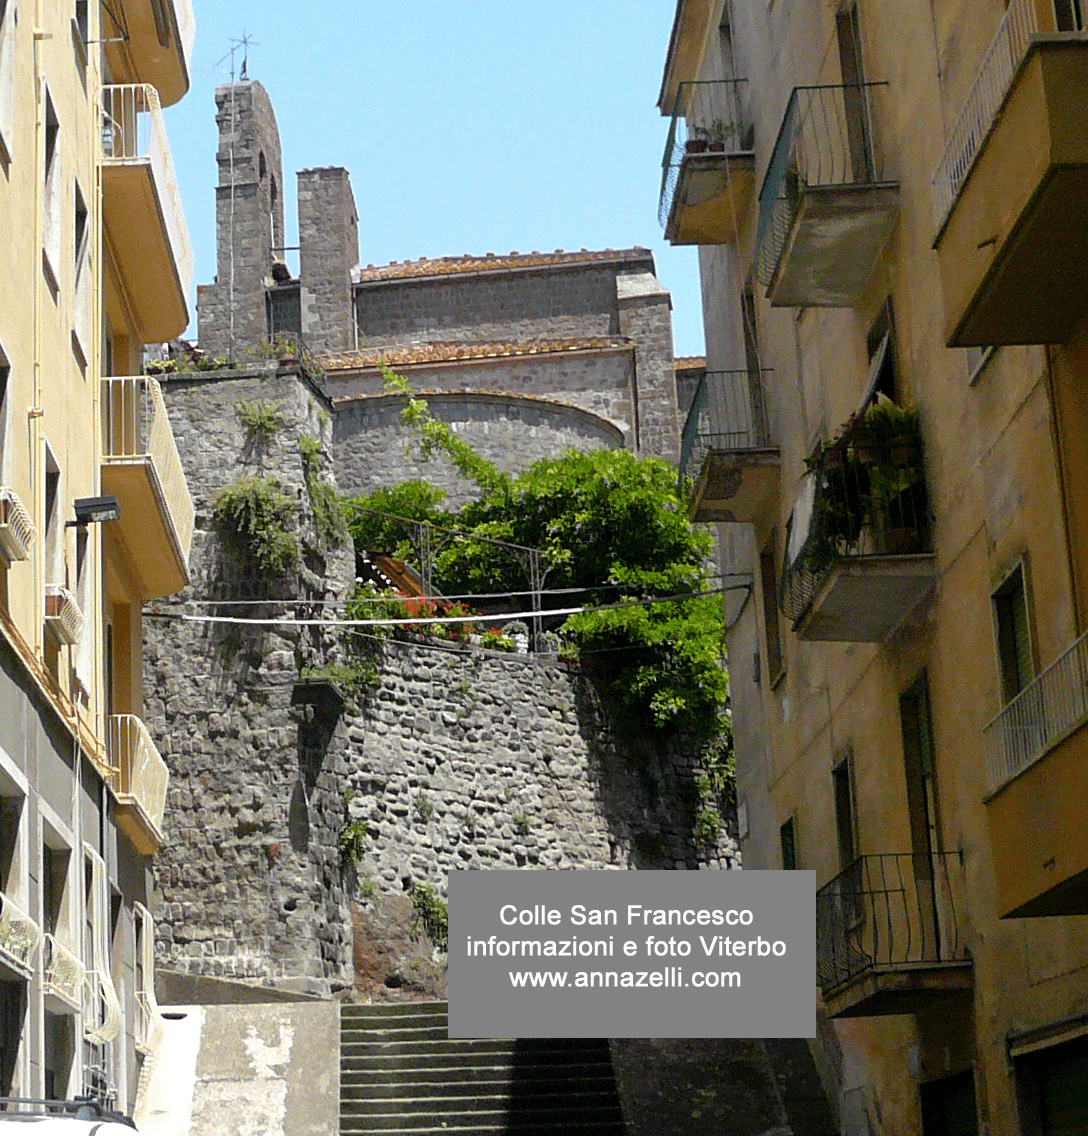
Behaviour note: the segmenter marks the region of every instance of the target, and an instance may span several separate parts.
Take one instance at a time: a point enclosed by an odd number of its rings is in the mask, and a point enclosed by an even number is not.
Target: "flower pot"
[[[868,431],[858,430],[851,437],[851,442],[855,457],[861,464],[875,464],[881,462],[883,448],[879,436]]]
[[[685,153],[702,153],[707,151],[709,145],[707,139],[688,139],[685,144]]]
[[[710,141],[708,148],[710,152],[724,153],[726,148],[725,145],[725,141]]]
[[[891,464],[898,468],[907,468],[919,466],[921,457],[921,450],[917,439],[907,435],[891,438],[888,443],[889,457]]]

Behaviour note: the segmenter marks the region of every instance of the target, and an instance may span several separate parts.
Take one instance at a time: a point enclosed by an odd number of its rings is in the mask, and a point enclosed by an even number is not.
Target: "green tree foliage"
[[[241,478],[218,493],[213,503],[213,513],[220,531],[242,561],[255,567],[266,577],[274,578],[285,576],[297,566],[299,555],[298,539],[294,529],[296,505],[284,492],[278,480],[246,476]]]
[[[386,367],[386,386],[410,399],[402,418],[420,431],[425,457],[440,449],[481,488],[481,496],[455,516],[441,510],[445,492],[422,481],[409,482],[352,503],[471,534],[449,541],[435,563],[434,587],[448,595],[527,591],[525,564],[511,550],[476,537],[541,549],[547,589],[586,589],[585,593],[545,596],[544,607],[630,605],[572,616],[563,626],[563,637],[576,646],[584,664],[639,727],[657,731],[680,730],[729,746],[728,677],[723,665],[723,609],[720,597],[694,595],[709,589],[706,567],[713,545],[709,532],[693,528],[683,510],[673,467],[658,458],[638,458],[626,451],[569,452],[559,458],[540,460],[515,478],[500,473],[434,417],[407,382]],[[356,510],[352,524],[357,548],[378,548],[418,564],[418,551],[404,525]],[[667,603],[639,602],[677,596]]]

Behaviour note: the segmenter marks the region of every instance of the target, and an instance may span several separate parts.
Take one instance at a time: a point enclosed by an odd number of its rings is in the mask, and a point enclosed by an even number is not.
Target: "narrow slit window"
[[[1034,671],[1023,566],[1019,564],[994,595],[993,599],[1000,675],[1003,702],[1009,702],[1029,684],[1034,676]]]

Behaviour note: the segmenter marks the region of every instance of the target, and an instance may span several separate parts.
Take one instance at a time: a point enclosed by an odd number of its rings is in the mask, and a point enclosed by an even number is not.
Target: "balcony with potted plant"
[[[746,79],[683,83],[679,85],[664,153],[659,218],[667,239],[674,245],[710,245],[735,243],[740,224],[752,201],[754,190],[754,133],[746,108]]]
[[[850,418],[832,440],[822,445],[806,460],[807,471],[789,526],[781,596],[781,607],[802,639],[819,641],[880,642],[889,637],[930,591],[936,579],[928,496],[922,461],[922,445],[917,410],[901,408],[884,398]]]

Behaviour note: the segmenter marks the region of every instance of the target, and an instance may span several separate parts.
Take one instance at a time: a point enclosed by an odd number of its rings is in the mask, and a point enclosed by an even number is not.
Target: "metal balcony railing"
[[[45,993],[55,995],[73,1008],[82,1006],[86,973],[83,963],[74,953],[64,946],[51,934],[43,935],[42,952],[43,985]]]
[[[149,84],[106,85],[102,88],[103,108],[102,141],[103,161],[108,165],[149,164],[158,194],[159,203],[184,295],[188,296],[191,291],[194,267],[194,256],[188,232],[177,179],[157,91]]]
[[[881,854],[860,857],[817,892],[817,978],[824,993],[871,970],[909,970],[933,965],[963,962],[968,958],[963,926],[964,878],[960,853],[939,852],[928,854]]]
[[[115,785],[115,792],[120,802],[137,804],[157,833],[161,835],[169,776],[167,767],[142,720],[134,715],[112,715],[107,721],[107,751],[111,765],[118,769]]]
[[[769,429],[763,376],[769,372],[762,370],[708,371],[698,382],[683,431],[679,473],[681,484],[687,475],[696,476],[707,452],[711,450],[726,450],[735,451],[773,447]]]
[[[932,178],[936,227],[941,229],[996,119],[998,111],[1035,33],[1039,30],[1037,0],[1011,0],[995,36],[981,64],[965,104],[951,132],[943,155]]]
[[[0,558],[9,563],[18,560],[26,560],[37,535],[36,529],[27,511],[19,498],[11,488],[0,485]]]
[[[26,976],[31,975],[35,965],[35,955],[42,937],[39,927],[27,914],[4,893],[0,892],[0,954],[9,965]]]
[[[984,728],[984,744],[989,792],[995,792],[1031,765],[1071,731],[1088,720],[1088,635],[1084,635],[1008,703]]]
[[[120,377],[102,379],[103,460],[112,464],[147,464],[154,471],[162,503],[184,561],[188,561],[195,519],[194,508],[158,381],[150,377]]]
[[[77,643],[84,627],[85,618],[74,595],[60,584],[45,584],[45,600],[44,621],[46,625],[60,643],[71,646]]]
[[[123,1023],[120,1003],[110,974],[105,970],[96,969],[87,972],[83,992],[84,1038],[92,1044],[101,1045],[114,1039],[120,1033]]]
[[[659,203],[659,223],[665,228],[670,215],[684,157],[690,153],[718,152],[727,153],[751,152],[753,144],[753,126],[747,106],[747,79],[681,83],[678,89],[662,162],[662,182]]]
[[[756,254],[758,279],[769,286],[780,261],[806,189],[813,187],[856,186],[893,182],[879,132],[887,83],[799,87],[793,89],[760,191]]]
[[[782,612],[795,623],[800,620],[836,563],[845,559],[916,554],[932,551],[928,497],[921,464],[921,448],[917,440],[906,438],[898,443],[863,439],[828,444],[810,462],[811,468],[791,522],[780,592]]]

